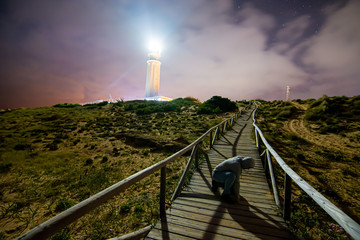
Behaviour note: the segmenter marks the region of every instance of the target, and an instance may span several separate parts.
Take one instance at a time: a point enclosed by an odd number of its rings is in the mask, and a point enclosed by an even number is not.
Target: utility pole
[[[286,101],[289,101],[290,95],[290,86],[287,86],[286,95]]]

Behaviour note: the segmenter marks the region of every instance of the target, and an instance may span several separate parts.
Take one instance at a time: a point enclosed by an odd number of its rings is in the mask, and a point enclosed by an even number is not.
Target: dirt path
[[[350,142],[349,138],[334,134],[330,133],[326,134],[320,134],[313,131],[307,127],[305,125],[304,115],[307,108],[306,106],[298,104],[299,103],[291,102],[295,107],[299,109],[299,113],[296,118],[291,119],[285,123],[285,129],[312,143],[318,145],[328,148],[330,150],[335,150],[349,153],[353,156],[357,154],[360,148],[360,144],[355,142]]]

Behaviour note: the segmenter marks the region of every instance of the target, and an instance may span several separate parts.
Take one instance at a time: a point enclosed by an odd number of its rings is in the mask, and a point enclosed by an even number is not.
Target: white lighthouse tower
[[[147,70],[146,83],[145,94],[145,98],[153,98],[159,96],[160,73],[160,69],[161,63],[159,60],[161,56],[160,54],[161,48],[160,50],[160,45],[161,44],[153,42],[149,47],[150,53],[149,51],[148,57],[149,55],[149,59],[147,62]]]

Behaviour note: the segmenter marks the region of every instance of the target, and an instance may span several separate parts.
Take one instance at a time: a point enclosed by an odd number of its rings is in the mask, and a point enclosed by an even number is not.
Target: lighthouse
[[[160,73],[160,69],[161,63],[159,60],[161,56],[160,53],[160,44],[156,43],[152,43],[149,47],[150,52],[148,53],[149,58],[147,61],[147,70],[146,81],[145,94],[145,98],[153,98],[159,96]]]

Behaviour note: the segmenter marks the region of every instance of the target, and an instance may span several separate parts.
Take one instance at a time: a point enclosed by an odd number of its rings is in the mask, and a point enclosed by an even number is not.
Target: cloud
[[[302,68],[307,75],[303,82],[292,87],[293,97],[298,98],[304,98],[319,97],[325,94],[332,96],[339,95],[353,96],[360,94],[360,86],[359,82],[360,78],[360,32],[358,27],[360,6],[360,1],[353,0],[340,9],[335,6],[329,6],[325,11],[323,16],[325,20],[323,26],[317,34],[304,39],[301,37],[304,33],[310,23],[309,19],[305,16],[300,17],[287,24],[286,30],[280,30],[277,35],[279,41],[274,45],[272,49],[290,59]]]
[[[267,32],[276,25],[274,18],[261,12],[250,5],[246,5],[237,15],[225,14],[226,9],[213,7],[212,11],[197,11],[196,21],[191,21],[191,28],[186,29],[186,38],[179,42],[176,49],[171,52],[174,58],[164,60],[164,68],[169,68],[162,73],[161,93],[171,93],[175,96],[191,95],[205,100],[216,94],[236,99],[253,98],[258,97],[267,98],[277,92],[276,96],[280,98],[287,84],[296,84],[307,75],[286,57],[279,54],[275,51],[266,51]]]
[[[308,66],[319,71],[319,76],[329,77],[334,76],[335,78],[343,76],[346,78],[351,77],[357,77],[359,81],[360,73],[360,67],[359,63],[360,57],[360,31],[358,25],[360,21],[360,2],[353,0],[345,7],[335,12],[327,12],[327,21],[320,33],[307,42],[308,48],[303,58],[303,62]]]
[[[285,24],[284,27],[277,32],[276,35],[277,43],[271,48],[280,54],[288,55],[287,53],[290,51],[303,40],[303,37],[305,32],[309,26],[310,22],[309,17],[307,16],[301,16]]]

